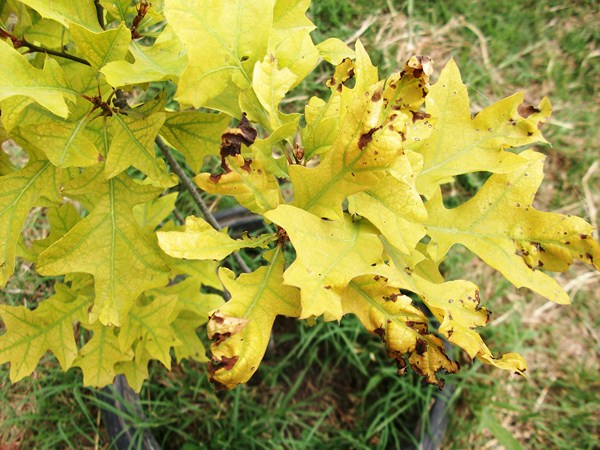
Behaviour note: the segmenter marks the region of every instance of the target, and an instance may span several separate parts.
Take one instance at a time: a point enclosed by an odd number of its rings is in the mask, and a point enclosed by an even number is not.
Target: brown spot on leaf
[[[382,92],[379,90],[378,90],[374,92],[371,98],[372,101],[375,102],[379,101],[382,97]]]
[[[535,113],[539,113],[541,110],[531,105],[521,104],[520,103],[517,110],[520,116],[524,117],[522,118],[527,118],[531,115]]]
[[[358,141],[358,146],[361,150],[369,144],[373,139],[372,135],[378,130],[382,127],[375,127],[370,130],[366,133],[362,134],[361,135]]]
[[[379,327],[375,329],[372,331],[382,339],[382,340],[385,339],[385,330],[381,327]]]
[[[421,339],[417,339],[416,341],[416,345],[415,350],[419,356],[423,356],[427,350],[427,342]]]
[[[587,239],[588,237],[588,235],[586,234],[579,234],[580,239]]]
[[[251,167],[252,159],[244,159],[244,163],[241,168],[243,170],[244,170],[249,173],[251,172]]]

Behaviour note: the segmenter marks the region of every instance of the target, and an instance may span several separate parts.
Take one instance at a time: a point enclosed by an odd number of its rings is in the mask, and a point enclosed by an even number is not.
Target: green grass
[[[600,84],[600,15],[595,2],[510,1],[353,1],[317,0],[309,13],[320,29],[314,36],[317,41],[333,35],[348,39],[372,16],[372,24],[359,36],[384,75],[400,68],[411,52],[433,56],[438,71],[450,57],[456,58],[476,111],[517,90],[527,90],[527,99],[533,102],[550,95],[555,113],[543,131],[553,146],[537,148],[548,155],[545,181],[537,201],[543,209],[586,215],[585,203],[598,202],[599,169],[589,180],[593,199],[585,198],[582,178],[598,157],[598,91]],[[367,334],[354,318],[345,318],[340,325],[318,322],[313,328],[293,320],[279,319],[263,365],[250,383],[231,392],[216,392],[208,382],[203,364],[188,361],[174,365],[171,374],[157,364],[151,366],[151,383],[144,387],[140,396],[148,421],[137,425],[149,428],[165,448],[273,448],[296,449],[329,448],[384,449],[419,444],[430,429],[428,414],[437,391],[410,374],[399,379],[379,340]],[[543,300],[516,289],[461,248],[455,248],[443,267],[449,278],[467,277],[481,286],[484,305],[493,311],[492,322],[482,333],[493,352],[522,351],[530,363],[527,381],[477,363],[470,365],[463,355],[457,354],[462,366],[460,374],[446,377],[447,386],[453,390],[448,413],[450,424],[443,449],[522,448],[593,449],[600,440],[600,392],[598,278],[586,285],[586,269],[576,264],[570,275],[560,276],[563,285],[574,279],[580,288],[572,307],[548,306]],[[63,374],[52,357],[46,357],[32,378],[10,386],[7,365],[0,367],[0,443],[12,443],[19,448],[95,448],[109,448],[110,443],[97,413],[101,402],[90,389],[81,388],[81,375],[76,369]],[[17,274],[1,294],[3,303],[33,305],[51,293],[52,279],[38,278],[28,265],[18,265]],[[461,177],[448,189],[463,200],[478,190],[485,175],[475,174]],[[322,85],[331,68],[321,65],[314,80],[303,83],[294,95],[309,96],[325,90]],[[32,217],[33,233],[43,231],[43,217]],[[184,197],[179,206],[184,210],[192,208]]]

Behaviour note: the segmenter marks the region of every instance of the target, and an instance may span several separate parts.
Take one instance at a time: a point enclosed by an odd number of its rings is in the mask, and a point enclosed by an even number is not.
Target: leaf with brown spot
[[[299,290],[283,283],[283,270],[284,266],[283,251],[278,247],[264,254],[269,263],[252,273],[240,275],[237,279],[229,269],[220,268],[219,275],[225,287],[231,294],[231,299],[212,313],[207,326],[208,337],[215,340],[211,345],[212,357],[209,367],[209,374],[212,381],[225,388],[231,389],[242,383],[247,382],[257,369],[266,351],[274,321],[278,314],[297,318],[300,313]]]
[[[342,297],[344,313],[351,313],[357,316],[366,329],[380,336],[385,342],[389,355],[397,360],[399,369],[399,374],[403,374],[407,360],[415,372],[424,377],[427,383],[443,388],[443,381],[437,377],[437,372],[443,370],[447,373],[456,373],[459,369],[458,364],[450,360],[445,353],[443,342],[437,337],[427,331],[427,319],[421,311],[412,305],[412,301],[409,297],[399,295],[399,288],[388,285],[381,276],[376,279],[372,276],[366,275],[354,279],[350,282]],[[395,297],[395,301],[387,301],[390,297]]]

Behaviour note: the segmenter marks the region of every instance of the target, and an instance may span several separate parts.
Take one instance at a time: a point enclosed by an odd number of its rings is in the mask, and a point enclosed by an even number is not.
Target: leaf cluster
[[[569,303],[568,295],[546,272],[566,271],[574,259],[600,267],[600,245],[591,237],[592,227],[580,218],[538,211],[532,202],[543,177],[543,155],[525,147],[545,142],[539,127],[550,116],[550,101],[528,106],[519,92],[471,116],[467,91],[454,62],[450,61],[432,86],[433,63],[426,56],[411,56],[401,70],[382,79],[359,41],[352,50],[336,38],[314,45],[310,33],[315,28],[305,15],[309,0],[158,1],[131,6],[129,1],[10,0],[1,4],[0,80],[1,138],[14,140],[29,157],[24,167],[15,167],[4,152],[0,153],[0,282],[4,285],[13,272],[17,255],[34,262],[40,275],[64,276],[54,294],[33,311],[23,306],[0,306],[6,332],[0,336],[0,363],[10,362],[13,382],[30,375],[46,350],[55,354],[63,368],[80,367],[86,385],[105,386],[120,372],[137,391],[148,376],[148,361],[156,359],[169,369],[173,356],[208,361],[208,373],[215,386],[229,389],[248,381],[258,368],[267,348],[273,324],[278,314],[303,320],[339,321],[346,314],[355,314],[366,329],[381,338],[402,375],[409,366],[428,383],[443,387],[439,372],[456,373],[460,365],[448,356],[445,340],[487,364],[522,374],[527,365],[519,354],[494,355],[477,331],[490,321],[477,286],[467,280],[445,280],[439,268],[453,245],[463,245],[519,288],[524,286],[557,303]],[[267,230],[255,236],[232,237],[215,220],[202,202],[201,192],[229,197],[265,221]],[[285,98],[322,60],[332,65],[328,96],[310,98],[301,112],[290,112]],[[446,209],[442,187],[461,174],[491,172],[478,193],[457,208]],[[19,236],[32,207],[44,207],[51,227],[49,235],[27,247]],[[263,264],[238,275],[224,261],[233,253],[244,268],[240,250],[261,248]],[[189,189],[205,217],[187,216],[183,225],[175,206],[178,186]],[[205,324],[212,345],[209,359],[196,330]],[[147,94],[152,88],[175,84],[175,96]],[[293,262],[284,254],[291,245],[294,251]]]

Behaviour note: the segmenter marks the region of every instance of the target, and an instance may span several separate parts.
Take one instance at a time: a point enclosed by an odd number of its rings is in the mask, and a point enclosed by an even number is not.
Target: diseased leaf
[[[37,309],[31,310],[23,306],[16,306],[0,305],[0,316],[6,328],[6,332],[0,336],[0,365],[10,361],[11,366],[10,379],[15,382],[31,374],[35,369],[41,357],[48,351],[52,351],[65,371],[70,368],[78,353],[75,341],[73,328],[74,322],[83,320],[87,314],[87,309],[92,301],[91,292],[84,292],[71,289],[63,284],[55,284],[56,293],[41,303]]]
[[[427,250],[435,260],[440,261],[452,246],[458,243],[465,246],[502,274],[517,287],[526,287],[557,303],[569,304],[569,297],[556,281],[540,270],[563,271],[569,267],[574,258],[600,267],[600,245],[591,238],[592,226],[579,218],[538,211],[532,205],[535,194],[543,177],[543,155],[528,150],[519,155],[526,162],[510,174],[495,174],[490,177],[475,197],[456,208],[448,210],[443,205],[440,193],[436,193],[427,204],[429,218],[426,226],[432,239]]]
[[[487,171],[497,173],[511,172],[527,162],[518,155],[504,151],[505,148],[518,147],[537,142],[546,142],[538,128],[538,124],[545,121],[550,113],[550,103],[545,97],[532,114],[525,118],[518,113],[518,107],[523,101],[523,93],[515,94],[483,110],[471,119],[467,89],[461,80],[459,70],[451,59],[443,70],[436,84],[432,86],[426,100],[426,112],[436,119],[436,127],[427,139],[416,135],[413,139],[420,142],[411,148],[423,155],[424,166],[417,180],[417,190],[426,197],[433,195],[438,185],[452,181],[452,177],[461,174],[479,171]]]
[[[347,215],[343,215],[343,220],[337,221],[324,220],[305,211],[289,205],[280,205],[277,209],[264,213],[266,217],[284,229],[287,233],[297,253],[296,261],[284,272],[285,283],[300,288],[302,304],[301,318],[324,316],[325,320],[340,320],[342,315],[341,295],[352,278],[373,272],[373,266],[381,261],[382,246],[373,229],[363,222],[355,222]]]
[[[301,313],[298,289],[283,284],[283,273],[284,261],[282,249],[278,248],[263,255],[270,263],[258,269],[253,273],[240,275],[236,280],[230,269],[220,268],[219,275],[225,287],[231,294],[231,300],[211,313],[207,328],[209,338],[213,341],[211,345],[212,357],[209,363],[209,375],[212,382],[221,388],[231,389],[242,383],[247,382],[257,369],[266,351],[275,317],[281,315],[296,317]]]
[[[155,188],[139,185],[127,177],[121,176],[105,181],[102,166],[87,171],[75,180],[66,192],[69,196],[92,196],[94,204],[90,214],[74,226],[70,231],[41,254],[38,263],[38,272],[47,275],[57,275],[73,272],[82,272],[94,275],[96,296],[91,314],[92,321],[98,318],[102,324],[119,326],[139,294],[148,289],[166,284],[168,280],[168,270],[156,245],[148,240],[136,222],[132,212],[133,206],[154,199],[160,191]]]
[[[216,176],[205,173],[198,174],[194,180],[204,191],[216,194],[233,196],[242,205],[254,212],[259,214],[276,208],[279,203],[279,190],[276,178],[265,170],[259,160],[244,159],[241,155],[225,158],[228,172]]]
[[[356,47],[357,57],[355,66],[349,73],[356,72],[356,85],[352,90],[339,83],[341,91],[339,125],[330,149],[323,155],[319,166],[312,168],[296,165],[290,166],[290,176],[295,189],[294,205],[321,217],[340,219],[342,212],[342,203],[349,195],[369,189],[385,176],[388,169],[402,154],[402,141],[407,132],[407,127],[413,118],[399,111],[384,112],[383,82],[377,83],[377,71],[372,65],[362,45],[358,42]],[[312,132],[321,132],[321,127],[313,125]],[[334,126],[333,121],[329,120],[327,126]]]
[[[342,301],[344,313],[354,313],[369,331],[376,334],[385,342],[389,355],[397,361],[399,374],[403,375],[408,361],[415,372],[424,377],[427,383],[443,388],[444,380],[437,378],[437,371],[444,370],[448,373],[457,373],[459,368],[457,363],[450,360],[446,354],[443,342],[428,331],[428,320],[420,310],[413,306],[410,298],[401,294],[399,288],[387,285],[384,277],[374,276],[361,276],[350,282],[342,297]]]
[[[386,273],[389,277],[388,282],[393,286],[411,291],[420,296],[422,300],[441,324],[438,331],[451,342],[459,346],[467,352],[471,358],[477,357],[487,364],[522,374],[527,368],[526,363],[522,356],[514,353],[507,353],[499,357],[494,357],[475,328],[485,326],[489,320],[489,312],[480,305],[479,289],[472,283],[462,280],[448,281],[428,279],[434,270],[430,261],[426,260],[417,252],[408,258],[396,251],[387,240],[383,239],[385,250],[397,270]],[[379,273],[385,273],[381,268]]]
[[[27,59],[3,40],[0,40],[0,59],[2,63],[2,69],[0,73],[0,101],[4,100],[13,96],[24,96],[30,98],[60,117],[66,118],[69,112],[68,107],[65,100],[73,101],[77,93],[66,86],[62,70],[58,63],[52,58],[46,58],[43,69],[37,69],[30,64]]]
[[[208,259],[221,260],[233,252],[243,248],[264,247],[272,238],[272,236],[266,235],[256,238],[252,238],[245,236],[241,239],[237,240],[230,238],[225,231],[217,231],[209,224],[205,220],[192,216],[187,217],[184,231],[157,232],[158,242],[163,251],[170,256],[177,258],[194,259]]]

